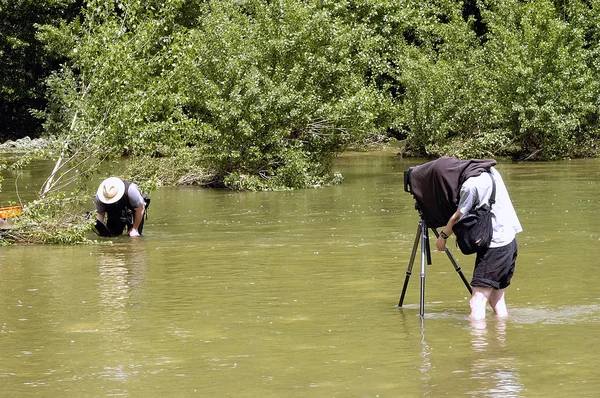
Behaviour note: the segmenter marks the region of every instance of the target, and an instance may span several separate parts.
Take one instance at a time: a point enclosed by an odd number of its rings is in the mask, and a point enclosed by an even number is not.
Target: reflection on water
[[[427,343],[425,335],[425,330],[424,319],[421,319],[421,355],[422,363],[420,367],[420,370],[423,375],[422,379],[424,386],[428,389],[429,384],[431,381],[434,368],[430,357],[432,349]]]
[[[515,358],[508,354],[506,337],[507,321],[499,318],[492,321],[481,320],[477,321],[471,321],[471,348],[476,355],[472,363],[471,374],[474,389],[469,393],[475,396],[506,397],[521,397],[524,391],[524,387]]]
[[[126,381],[131,373],[137,368],[128,354],[131,350],[132,343],[129,335],[132,327],[128,309],[131,304],[130,299],[132,287],[131,275],[137,267],[132,264],[131,258],[133,254],[128,250],[120,252],[105,251],[98,256],[98,270],[99,274],[98,285],[98,294],[100,298],[100,320],[102,327],[103,346],[107,347],[105,352],[106,360],[102,377],[118,381]]]
[[[345,154],[336,164],[345,177],[343,185],[321,189],[281,192],[235,192],[200,189],[196,187],[163,188],[155,192],[142,239],[121,237],[106,245],[63,247],[0,247],[0,384],[3,396],[124,397],[204,396],[209,397],[265,397],[532,396],[594,396],[600,387],[596,372],[600,364],[600,289],[596,281],[600,234],[596,226],[600,213],[600,161],[586,161],[522,164],[501,161],[499,166],[525,230],[519,237],[520,251],[515,274],[507,295],[510,317],[504,322],[491,318],[479,328],[468,321],[469,294],[444,253],[432,252],[432,264],[427,266],[424,318],[419,317],[419,274],[413,273],[402,309],[395,308],[402,286],[419,219],[412,197],[402,190],[402,172],[420,161],[399,159],[388,153]],[[45,165],[19,176],[20,194],[25,197],[38,191]],[[471,274],[474,259],[461,254],[449,243],[467,279]],[[15,176],[8,176],[3,188],[14,187]],[[0,200],[12,199],[10,192],[2,192]]]

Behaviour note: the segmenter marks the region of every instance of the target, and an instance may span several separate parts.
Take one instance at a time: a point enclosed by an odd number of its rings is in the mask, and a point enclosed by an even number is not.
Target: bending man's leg
[[[485,319],[486,311],[486,307],[493,289],[493,288],[473,286],[472,289],[472,296],[470,300],[470,318],[474,320],[480,320]]]
[[[507,317],[508,313],[506,305],[504,295],[505,297],[505,289],[500,289],[496,290],[493,290],[489,296],[489,301],[491,306],[494,311],[495,315],[499,317]]]

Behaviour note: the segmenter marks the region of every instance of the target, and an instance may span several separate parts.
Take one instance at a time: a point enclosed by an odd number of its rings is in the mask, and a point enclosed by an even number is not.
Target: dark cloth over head
[[[436,160],[414,167],[410,174],[410,189],[422,213],[422,217],[429,228],[437,228],[446,225],[451,216],[456,212],[458,206],[461,186],[468,178],[479,175],[483,172],[489,171],[491,167],[498,163],[493,159],[477,159],[460,161],[453,157],[442,157]]]

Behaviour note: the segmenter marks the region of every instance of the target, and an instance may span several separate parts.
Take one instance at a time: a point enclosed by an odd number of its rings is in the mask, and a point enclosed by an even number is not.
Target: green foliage
[[[502,6],[494,7],[484,13],[492,32],[486,47],[486,56],[491,72],[487,76],[488,80],[494,82],[494,90],[490,95],[498,99],[502,110],[502,120],[505,127],[510,128],[525,155],[546,159],[569,156],[583,137],[582,124],[592,119],[597,112],[596,98],[599,86],[593,71],[586,62],[584,31],[575,24],[562,20],[559,12],[549,0],[539,0],[531,3],[503,2]]]
[[[368,132],[376,130],[374,121],[385,111],[386,98],[371,86],[365,86],[362,69],[353,67],[354,56],[350,53],[356,33],[326,9],[293,1],[282,1],[270,4],[258,1],[233,3],[224,1],[211,3],[200,26],[182,37],[181,65],[180,84],[187,100],[186,108],[200,124],[202,133],[197,143],[210,169],[229,187],[257,189],[290,187],[299,188],[323,183],[334,155],[342,151],[348,144],[364,139]]]
[[[203,163],[202,158],[202,154],[195,148],[185,148],[177,152],[177,156],[159,157],[143,156],[130,159],[127,163],[123,177],[131,181],[135,181],[143,192],[150,192],[161,186],[190,185],[215,186],[215,182],[214,175],[199,166]]]
[[[53,150],[58,160],[70,159],[82,147],[98,160],[122,156],[174,156],[184,147],[197,147],[202,153],[200,166],[223,184],[239,186],[303,187],[327,175],[333,157],[349,146],[390,135],[405,140],[415,154],[432,156],[456,148],[471,148],[468,153],[488,152],[499,139],[518,157],[548,159],[577,155],[586,141],[590,149],[599,138],[598,93],[600,61],[600,6],[597,1],[506,0],[457,2],[450,0],[316,0],[312,1],[220,0],[151,0],[90,1],[58,0],[6,2],[0,1],[0,21],[5,22],[0,49],[4,67],[0,75],[1,93],[8,102],[26,98],[42,98],[39,78],[55,70],[47,82],[45,130],[61,138],[64,147]],[[33,65],[43,73],[25,73],[36,83],[26,85],[20,77]],[[57,69],[56,60],[65,60]]]
[[[170,156],[187,146],[196,147],[202,154],[200,167],[213,175],[212,179],[228,187],[251,189],[301,188],[325,183],[333,157],[350,145],[382,132],[381,121],[390,117],[391,99],[373,84],[364,82],[365,66],[355,67],[354,45],[361,35],[324,7],[288,0],[272,3],[256,1],[195,3],[195,13],[203,16],[194,22],[181,16],[192,7],[182,1],[146,3],[135,1],[87,3],[83,23],[76,22],[56,28],[45,28],[39,32],[52,51],[64,51],[71,61],[48,80],[51,103],[45,125],[48,131],[61,136],[66,143],[60,157],[69,156],[80,147],[93,156]]]
[[[90,231],[95,222],[93,217],[87,218],[83,210],[89,202],[89,196],[72,194],[68,196],[62,193],[29,203],[23,207],[22,215],[14,218],[14,225],[10,230],[0,231],[0,245],[13,243],[30,244],[73,244],[90,243],[86,236]]]
[[[40,84],[26,85],[18,81],[28,61],[40,65],[46,79],[46,109],[32,113],[43,118],[45,131],[57,140],[34,154],[54,159],[57,165],[40,191],[40,200],[28,213],[33,214],[73,185],[84,189],[87,180],[101,170],[106,173],[122,156],[129,156],[126,176],[139,183],[147,193],[161,185],[188,184],[257,190],[303,188],[341,182],[340,174],[330,174],[333,161],[340,152],[391,136],[404,141],[409,153],[422,156],[454,155],[461,158],[507,156],[523,159],[548,159],[600,155],[600,3],[596,0],[502,0],[457,2],[453,0],[213,0],[90,0],[83,3],[73,0],[20,1],[11,9],[6,0],[0,0],[0,21],[17,21],[2,31],[0,55],[4,68],[0,74],[0,100],[17,102],[21,98],[41,98]],[[58,222],[55,236],[58,241],[80,241],[79,222]],[[22,219],[31,232],[44,223],[40,214]],[[15,165],[25,166],[31,154]]]
[[[118,12],[124,5],[120,3],[111,11],[108,7],[110,2],[89,2],[86,9],[86,19],[83,24],[73,23],[59,32],[43,31],[45,39],[52,48],[57,48],[53,43],[65,36],[72,45],[68,47],[70,61],[48,81],[52,103],[46,124],[47,131],[63,135],[68,132],[67,142],[84,141],[93,149],[102,147],[102,152],[112,156],[148,154],[179,146],[186,141],[186,133],[193,127],[182,112],[178,92],[172,91],[169,48],[171,37],[169,17],[160,12],[154,19],[142,14],[141,2],[131,1],[129,9]],[[147,12],[153,14],[151,7]]]
[[[484,133],[474,134],[467,140],[460,137],[456,137],[452,139],[443,141],[444,143],[440,145],[435,143],[428,146],[429,155],[437,157],[442,156],[453,156],[462,159],[492,158],[498,156],[510,156],[517,152],[519,148],[515,146],[514,142],[511,140],[512,132],[505,130],[497,130]]]
[[[435,156],[441,146],[460,137],[478,136],[484,130],[489,117],[487,99],[481,94],[486,88],[487,83],[479,62],[483,57],[480,41],[472,27],[472,21],[463,19],[462,5],[457,2],[421,2],[412,16],[414,25],[409,26],[405,34],[409,40],[395,54],[394,63],[400,66],[398,82],[404,89],[399,114],[398,126],[403,129],[408,142],[407,145],[416,155]]]
[[[44,93],[44,80],[54,68],[58,59],[44,52],[42,44],[36,38],[37,24],[57,25],[66,20],[70,20],[78,13],[79,7],[77,0],[0,0],[0,24],[2,32],[0,36],[0,102],[0,113],[2,120],[2,125],[0,129],[0,141],[28,136],[37,136],[41,133],[40,122],[29,111],[34,110],[42,110],[46,103]]]
[[[506,0],[471,5],[475,10],[449,0],[406,2],[375,0],[297,2],[290,0],[268,2],[260,0],[143,2],[133,0],[116,2],[89,1],[84,9],[82,21],[42,28],[38,34],[50,50],[70,60],[48,80],[51,103],[46,121],[47,131],[63,137],[68,151],[60,151],[63,158],[83,147],[96,158],[129,156],[176,156],[185,147],[197,148],[193,167],[202,171],[203,180],[237,189],[298,188],[325,183],[335,154],[386,133],[407,139],[407,146],[417,155],[459,154],[482,155],[512,154],[525,158],[552,158],[572,156],[583,143],[597,140],[598,45],[591,38],[598,37],[598,7],[577,1],[559,9],[548,0],[525,2]]]
[[[547,0],[527,1],[500,0],[478,4],[485,27],[485,37],[475,37],[471,19],[462,22],[455,11],[447,13],[443,21],[434,22],[431,31],[436,40],[412,48],[401,61],[403,66],[401,80],[406,89],[401,112],[402,125],[407,129],[408,145],[415,153],[432,156],[441,154],[492,155],[510,154],[526,159],[551,159],[578,155],[583,142],[592,149],[598,140],[598,44],[590,38],[598,36],[600,7],[597,3],[570,2],[568,7],[559,7]]]

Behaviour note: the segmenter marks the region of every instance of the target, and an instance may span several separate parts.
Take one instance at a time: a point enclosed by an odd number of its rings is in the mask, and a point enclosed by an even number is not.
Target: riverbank
[[[32,139],[29,137],[25,137],[17,140],[9,140],[5,142],[0,144],[0,151],[17,152],[26,152],[37,149],[42,149],[47,147],[51,144],[52,140],[44,138],[38,138]]]

